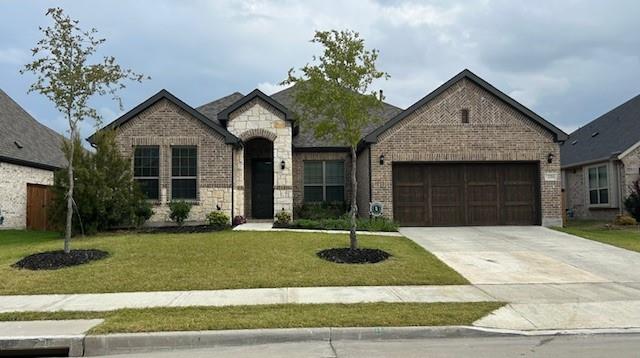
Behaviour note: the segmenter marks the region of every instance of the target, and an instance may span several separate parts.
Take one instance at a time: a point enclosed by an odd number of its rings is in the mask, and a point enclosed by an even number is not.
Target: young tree
[[[365,48],[364,41],[357,32],[349,30],[317,31],[311,41],[325,47],[322,56],[313,57],[314,64],[308,64],[300,69],[302,76],[297,76],[293,69],[289,69],[288,78],[281,84],[292,84],[296,86],[294,97],[298,105],[298,120],[313,127],[317,138],[332,138],[335,142],[347,144],[351,150],[351,209],[350,249],[357,249],[358,245],[356,236],[357,194],[356,168],[357,164],[357,147],[362,137],[364,128],[370,124],[381,120],[380,111],[383,98],[370,88],[376,79],[387,79],[390,75],[377,69],[375,64],[379,51]],[[310,118],[319,119],[309,122]]]
[[[30,86],[29,92],[37,92],[49,99],[64,116],[69,125],[68,160],[67,176],[69,185],[65,197],[67,201],[64,252],[69,253],[72,228],[74,181],[74,170],[73,161],[79,137],[79,126],[81,121],[88,118],[95,120],[98,126],[101,116],[88,102],[95,95],[111,95],[122,110],[122,103],[116,92],[124,87],[123,80],[130,80],[141,82],[145,76],[123,68],[117,64],[114,57],[108,56],[94,63],[90,63],[98,47],[106,40],[96,38],[97,29],[93,28],[84,32],[78,25],[78,20],[73,20],[60,8],[49,8],[46,13],[54,22],[52,26],[40,29],[44,36],[32,50],[34,60],[22,68],[21,73],[30,72],[34,73],[38,79]]]

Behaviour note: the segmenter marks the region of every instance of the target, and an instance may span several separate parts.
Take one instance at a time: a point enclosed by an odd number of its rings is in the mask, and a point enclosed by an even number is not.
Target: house
[[[53,185],[53,172],[64,166],[66,162],[62,149],[63,137],[59,134],[38,122],[5,93],[0,88],[0,229],[22,229],[26,228],[41,229],[47,229],[47,219],[46,204],[50,199],[48,191],[46,186]]]
[[[568,217],[583,219],[610,220],[618,214],[624,212],[623,200],[629,195],[632,183],[639,179],[640,161],[640,95],[633,98],[573,132],[561,147],[561,164]]]
[[[406,225],[430,226],[443,225],[561,225],[560,142],[566,139],[566,134],[468,70],[464,70],[435,90],[405,110],[386,103],[378,116],[384,117],[381,124],[371,126],[362,133],[357,169],[359,215],[368,216],[371,202],[382,204],[383,215]],[[307,121],[298,126],[293,87],[269,96],[256,89],[247,95],[234,93],[196,108],[191,107],[164,89],[105,127],[116,131],[116,140],[122,153],[131,157],[135,177],[155,207],[151,223],[168,221],[168,203],[173,200],[187,200],[194,203],[190,220],[201,221],[209,211],[222,210],[231,216],[242,215],[250,219],[271,219],[282,210],[289,212],[305,202],[342,201],[350,197],[350,151],[344,144],[316,139]]]

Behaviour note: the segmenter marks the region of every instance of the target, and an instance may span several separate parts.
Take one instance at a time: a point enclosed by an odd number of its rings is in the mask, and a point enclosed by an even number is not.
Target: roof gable
[[[465,78],[471,81],[509,105],[529,118],[553,134],[556,141],[562,141],[566,140],[567,136],[564,132],[515,100],[502,92],[467,69],[461,72],[427,95],[409,107],[369,134],[364,137],[364,143],[376,143],[380,135],[438,96],[450,87],[459,81]]]
[[[191,107],[165,89],[163,89],[142,103],[135,107],[100,130],[111,129],[115,129],[127,122],[161,100],[165,99],[182,109],[215,131],[222,135],[225,139],[225,143],[230,144],[236,144],[240,142],[238,138],[221,126],[210,119],[200,112]],[[87,138],[91,143],[95,134]]]
[[[261,90],[255,89],[250,93],[235,102],[229,106],[225,109],[218,113],[217,117],[222,125],[226,125],[230,115],[244,105],[248,103],[254,99],[258,98],[262,100],[272,106],[284,115],[285,120],[293,121],[293,114],[283,105],[271,97],[266,95]]]

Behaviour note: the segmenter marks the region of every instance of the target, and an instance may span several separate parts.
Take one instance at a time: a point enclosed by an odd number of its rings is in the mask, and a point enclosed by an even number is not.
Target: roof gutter
[[[31,161],[14,158],[4,156],[0,156],[0,162],[3,162],[11,164],[30,167],[40,169],[52,171],[58,170],[63,168],[47,164],[39,163]]]
[[[612,160],[619,160],[619,155],[618,157],[619,152],[616,152],[611,155],[607,157],[598,158],[570,164],[566,165],[561,165],[561,169],[568,169],[576,167],[579,167],[592,164],[594,163],[611,161]]]

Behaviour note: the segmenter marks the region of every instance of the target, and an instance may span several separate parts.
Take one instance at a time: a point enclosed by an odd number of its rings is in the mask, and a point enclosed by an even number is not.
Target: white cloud
[[[384,7],[382,9],[383,17],[394,25],[408,25],[412,27],[425,26],[429,26],[440,27],[454,24],[462,9],[460,5],[455,5],[449,8],[439,7],[434,5],[414,2],[405,2],[396,6]]]
[[[261,91],[268,95],[270,95],[280,91],[287,88],[291,86],[292,85],[285,85],[275,84],[268,82],[263,82],[258,84],[257,88]]]

